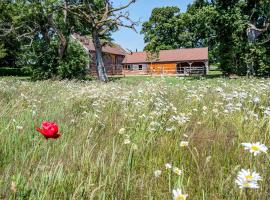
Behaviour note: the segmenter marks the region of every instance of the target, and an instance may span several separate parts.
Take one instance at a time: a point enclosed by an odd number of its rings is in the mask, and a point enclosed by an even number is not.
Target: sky
[[[192,3],[193,0],[137,0],[137,2],[129,7],[127,10],[130,14],[131,20],[143,22],[148,21],[149,18],[153,9],[157,7],[170,6],[176,6],[180,8],[181,12],[185,12],[188,4]],[[141,28],[141,23],[140,25],[136,27],[137,33],[134,31],[127,28],[121,28],[116,32],[112,34],[112,36],[114,40],[117,44],[120,44],[123,48],[128,49],[134,51],[139,50],[137,51],[142,51],[145,45],[144,41],[143,37],[144,38],[142,34],[140,34]],[[116,7],[120,6],[118,5],[123,5],[129,1],[130,0],[113,0],[115,8]]]

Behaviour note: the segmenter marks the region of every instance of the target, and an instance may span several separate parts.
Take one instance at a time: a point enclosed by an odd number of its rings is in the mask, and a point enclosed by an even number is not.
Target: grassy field
[[[188,194],[187,200],[217,200],[226,199],[266,200],[270,199],[270,172],[268,154],[264,153],[254,156],[240,144],[246,142],[260,142],[268,146],[270,145],[269,125],[270,105],[270,81],[266,79],[239,79],[233,80],[217,78],[209,79],[135,77],[116,79],[106,85],[97,82],[51,81],[31,82],[21,79],[0,78],[0,199],[96,199],[123,200],[156,199],[161,200],[172,199],[172,189],[181,188],[184,194]],[[258,181],[259,189],[240,189],[235,182],[238,172],[242,169],[249,169],[260,174],[262,180]],[[47,140],[35,130],[44,120],[53,121],[59,125],[62,136],[56,140]]]

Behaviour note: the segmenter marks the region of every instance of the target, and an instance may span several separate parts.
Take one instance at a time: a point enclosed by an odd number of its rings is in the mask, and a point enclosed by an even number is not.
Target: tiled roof
[[[208,48],[188,48],[186,49],[164,50],[159,51],[159,58],[156,62],[170,62],[189,61],[199,61],[208,60]],[[125,64],[148,63],[150,62],[148,61],[147,60],[147,56],[146,52],[132,52],[134,53],[127,54],[123,62]]]
[[[102,47],[102,52],[118,55],[123,55],[123,56],[127,54],[127,52],[120,46],[118,44],[112,43],[112,45],[106,45]],[[84,46],[86,48],[90,51],[95,51],[95,47],[94,46],[93,41],[86,36],[81,36],[77,34],[73,34],[72,37],[75,39],[79,40]]]

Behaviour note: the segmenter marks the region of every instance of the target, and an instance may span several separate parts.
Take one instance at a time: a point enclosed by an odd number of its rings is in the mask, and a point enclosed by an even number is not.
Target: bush
[[[87,66],[89,63],[89,57],[81,45],[76,42],[70,42],[69,46],[68,46],[66,55],[64,59],[60,61],[58,69],[58,75],[63,79],[67,79],[78,78],[80,79],[85,78],[87,71]]]
[[[21,55],[22,65],[27,65],[31,66],[30,70],[32,73],[32,79],[37,80],[54,78],[61,79],[70,79],[74,78],[81,79],[86,76],[86,68],[89,61],[89,57],[81,45],[73,41],[69,41],[66,53],[61,60],[58,54],[58,48],[59,42],[57,38],[53,38],[49,44],[47,42],[40,40],[36,40],[33,44],[31,49],[25,49],[23,54]]]
[[[35,40],[32,45],[31,47],[27,46],[24,48],[22,52],[23,52],[20,56],[20,61],[19,65],[24,66],[30,66],[29,70],[30,69],[32,76],[30,77],[34,80],[47,79],[52,78],[57,76],[58,59],[57,46],[58,41],[55,39],[48,43],[42,40]]]

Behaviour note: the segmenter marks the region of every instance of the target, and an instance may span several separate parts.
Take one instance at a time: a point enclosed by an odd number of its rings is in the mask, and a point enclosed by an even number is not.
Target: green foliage
[[[20,42],[16,39],[16,35],[13,31],[8,30],[8,35],[5,30],[10,28],[13,23],[15,18],[18,18],[18,14],[19,10],[14,5],[14,4],[8,1],[0,1],[0,66],[15,66],[15,62],[16,62],[18,58],[18,54],[20,51]]]
[[[176,48],[178,47],[177,42],[173,39],[177,37],[177,33],[175,30],[175,26],[176,16],[180,11],[180,9],[176,7],[165,7],[161,8],[157,8],[153,9],[152,14],[148,22],[144,22],[141,33],[143,33],[145,37],[145,41],[147,45],[144,50],[152,50],[157,51],[163,49],[171,49]]]
[[[87,67],[89,64],[89,56],[86,52],[81,45],[75,42],[70,42],[69,47],[68,45],[67,52],[65,58],[60,61],[58,71],[58,75],[62,78],[66,79],[79,78],[81,79],[85,77],[87,72]]]
[[[111,31],[116,31],[118,27],[123,26],[131,28],[135,25],[129,17],[128,13],[119,13],[119,11],[126,8],[135,1],[130,2],[125,5],[114,9],[112,1],[97,0],[91,1],[46,0],[42,1],[29,1],[20,0],[16,1],[1,1],[0,4],[0,42],[4,44],[3,48],[7,49],[7,54],[15,57],[19,54],[21,59],[12,59],[19,66],[26,64],[32,66],[33,79],[45,79],[57,77],[68,78],[82,77],[86,70],[81,67],[85,62],[84,55],[80,56],[77,51],[78,49],[73,44],[69,44],[69,39],[72,33],[87,34],[92,34],[95,46],[98,53],[97,66],[103,69],[97,71],[103,73],[105,78],[106,71],[102,62],[102,49],[99,40],[110,40]],[[15,54],[10,53],[13,48],[9,43],[14,44],[18,49]],[[15,37],[16,43],[11,42]],[[4,38],[9,38],[8,42]],[[73,58],[74,53],[77,58]],[[6,62],[7,55],[4,59]],[[58,70],[59,65],[61,70]]]
[[[30,75],[28,72],[21,68],[16,68],[4,67],[0,67],[0,76],[26,76]]]
[[[32,44],[31,48],[27,47],[24,49],[24,53],[21,56],[21,61],[23,66],[27,65],[31,66],[32,75],[32,79],[35,80],[43,79],[56,78],[57,76],[57,69],[59,65],[59,59],[57,51],[57,48],[58,40],[54,39],[48,43],[46,41],[42,40],[37,40]]]
[[[142,34],[144,34],[146,45],[145,50],[157,50],[179,48],[209,47],[209,55],[210,63],[219,65],[224,74],[232,74],[245,75],[247,72],[247,63],[250,62],[246,58],[252,59],[254,66],[257,75],[261,75],[268,76],[270,72],[268,67],[269,65],[268,57],[270,53],[270,29],[266,30],[257,38],[256,43],[252,48],[249,44],[246,31],[250,23],[259,28],[265,27],[270,20],[270,1],[248,0],[249,1],[235,0],[224,1],[220,0],[207,1],[201,0],[197,0],[188,6],[187,12],[183,13],[179,12],[176,7],[166,7],[154,9],[149,20],[143,24]]]
[[[31,66],[31,70],[33,75],[33,79],[46,79],[55,77],[59,77],[58,70],[60,62],[69,63],[68,58],[70,62],[74,62],[74,58],[66,56],[71,30],[77,27],[76,19],[62,8],[64,1],[55,0],[35,1],[29,1],[27,2],[18,0],[20,1],[0,2],[0,10],[4,11],[0,16],[1,21],[0,42],[4,44],[4,48],[7,49],[7,56],[5,56],[4,61],[8,63],[9,55],[15,56],[14,62],[18,67]],[[75,73],[74,77],[77,77],[77,72],[73,71]],[[13,48],[13,43],[17,48]],[[13,53],[13,49],[15,49],[15,53]],[[16,42],[13,41],[15,37]],[[18,56],[21,59],[17,59]]]
[[[30,52],[28,54],[24,53],[21,58],[22,58],[23,64],[21,65],[27,65],[31,66],[32,78],[34,80],[57,78],[61,79],[65,79],[78,78],[76,79],[84,78],[86,74],[86,68],[89,63],[89,59],[87,54],[81,45],[76,42],[69,42],[65,56],[63,58],[59,58],[58,53],[58,39],[54,38],[49,44],[41,40],[37,40],[35,44],[32,45],[33,51],[25,49],[26,52]]]
[[[5,48],[4,50],[4,45],[2,44],[0,44],[0,59],[5,57],[7,55],[6,50]]]
[[[204,3],[197,1],[198,5],[192,6],[194,5],[189,6],[187,13],[180,13],[180,10],[176,7],[168,7],[158,8],[154,9],[150,18],[149,21],[143,24],[142,33],[144,34],[145,38],[146,45],[145,50],[154,50],[173,49],[177,48],[206,47],[206,46],[211,47],[210,50],[214,49],[216,42],[214,39],[215,33],[214,29],[212,28],[213,22],[217,16],[217,12],[214,7],[205,2]],[[211,61],[216,58],[212,55]]]

